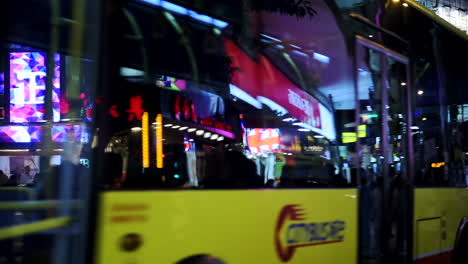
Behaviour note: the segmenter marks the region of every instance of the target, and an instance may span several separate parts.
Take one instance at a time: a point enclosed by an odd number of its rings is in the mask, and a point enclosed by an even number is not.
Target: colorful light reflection
[[[257,153],[274,152],[279,151],[280,147],[280,133],[279,129],[269,128],[254,128],[252,129],[246,129],[247,139],[247,143],[249,148],[252,153]]]
[[[39,143],[41,139],[43,127],[39,126],[0,126],[0,143]],[[88,133],[79,125],[63,125],[59,126],[53,126],[51,136],[53,141],[59,143],[63,143],[70,140],[72,141],[85,143],[88,142]]]
[[[46,55],[42,52],[12,52],[10,55],[10,122],[16,123],[37,122],[44,120],[45,106],[46,72]],[[53,84],[53,95],[52,99],[53,105],[53,121],[59,121],[60,117],[60,55],[56,54],[54,57],[55,61]]]

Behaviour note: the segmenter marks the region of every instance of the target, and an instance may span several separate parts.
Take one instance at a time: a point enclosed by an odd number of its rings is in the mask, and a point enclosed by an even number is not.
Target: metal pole
[[[390,189],[392,180],[389,174],[389,162],[390,164],[389,155],[388,114],[389,112],[387,107],[388,105],[387,72],[387,61],[388,57],[385,53],[381,53],[381,110],[382,114],[381,123],[382,121],[381,127],[383,162],[383,191],[382,189],[383,196],[381,208],[389,208],[391,196]],[[387,214],[388,210],[383,210],[381,215],[382,217],[381,221],[382,225],[381,236],[381,254],[382,258],[380,263],[386,263],[388,257],[388,241],[389,235],[391,231],[390,224],[391,222],[389,218],[392,216]]]
[[[40,159],[40,166],[41,174],[44,174],[46,198],[53,199],[53,184],[54,180],[52,177],[49,163],[49,159],[52,153],[51,149],[52,145],[51,132],[53,120],[53,104],[52,99],[55,62],[54,57],[58,50],[59,30],[59,26],[60,4],[59,0],[51,0],[51,17],[50,21],[51,25],[51,35],[49,49],[47,53],[46,62],[47,75],[46,76],[46,86],[45,105],[44,124],[42,128],[42,155]]]

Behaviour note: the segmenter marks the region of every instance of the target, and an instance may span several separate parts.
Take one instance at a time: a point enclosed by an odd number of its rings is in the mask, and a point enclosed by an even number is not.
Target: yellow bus
[[[0,251],[0,263],[171,263],[175,264],[298,263],[467,263],[468,238],[467,141],[468,97],[462,90],[468,85],[468,75],[461,62],[468,61],[467,35],[415,1],[326,1],[130,0],[126,1],[58,0],[0,3],[4,18],[0,25],[0,99]]]

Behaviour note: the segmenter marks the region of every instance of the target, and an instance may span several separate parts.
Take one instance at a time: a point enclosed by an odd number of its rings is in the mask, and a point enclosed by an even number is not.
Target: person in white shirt
[[[24,168],[24,172],[20,174],[19,184],[33,184],[34,180],[34,175],[32,175],[31,170],[29,166],[25,166]]]

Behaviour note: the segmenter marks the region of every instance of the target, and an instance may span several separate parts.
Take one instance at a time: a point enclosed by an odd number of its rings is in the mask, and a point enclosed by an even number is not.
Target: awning
[[[416,9],[437,23],[456,34],[457,35],[467,41],[468,41],[468,35],[450,23],[440,17],[436,14],[430,10],[426,8],[418,2],[414,0],[405,0],[405,2],[409,4],[412,7]]]

